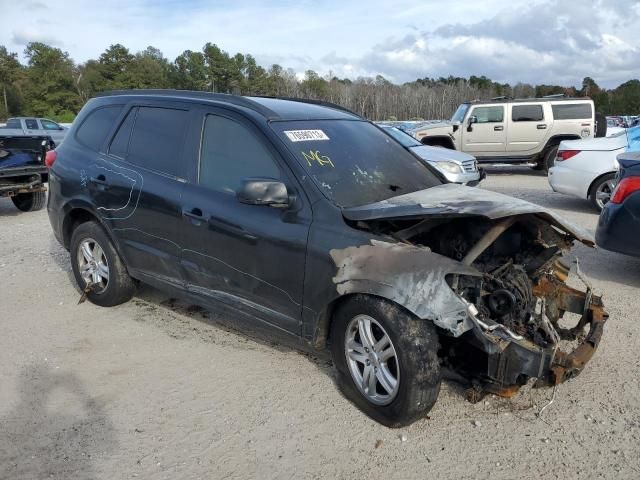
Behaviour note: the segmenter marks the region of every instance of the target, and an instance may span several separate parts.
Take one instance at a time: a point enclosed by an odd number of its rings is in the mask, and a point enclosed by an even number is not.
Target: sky
[[[194,0],[59,0],[55,2],[36,0],[0,0],[0,44],[21,55],[28,41],[41,41],[66,50],[77,63],[96,58],[111,44],[122,43],[134,53],[150,45],[159,48],[170,61],[185,50],[200,50],[205,43],[212,42],[231,54],[250,53],[266,68],[275,62],[298,73],[311,69],[321,74],[352,78],[381,75],[397,83],[428,77],[484,75],[502,83],[524,82],[580,86],[584,76],[592,76],[600,86],[611,88],[630,79],[640,77],[640,0],[369,0],[365,1],[329,0],[285,0],[266,2],[251,0],[216,1]]]

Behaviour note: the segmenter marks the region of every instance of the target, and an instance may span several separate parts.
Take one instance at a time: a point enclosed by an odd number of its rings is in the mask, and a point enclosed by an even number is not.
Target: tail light
[[[578,150],[565,150],[563,151],[559,151],[556,158],[556,161],[564,161],[569,159],[581,152]]]
[[[635,192],[640,190],[640,177],[636,176],[624,178],[619,182],[614,191],[610,201],[613,203],[618,204],[622,203],[628,196]]]
[[[46,167],[51,168],[56,160],[57,158],[57,154],[55,150],[50,150],[46,152],[45,159],[45,163]]]

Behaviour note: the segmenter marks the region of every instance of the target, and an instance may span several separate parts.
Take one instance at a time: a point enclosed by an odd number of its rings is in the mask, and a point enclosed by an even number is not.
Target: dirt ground
[[[46,212],[19,213],[7,199],[0,199],[0,472],[0,479],[57,479],[336,478],[625,478],[640,479],[640,260],[579,245],[574,251],[598,292],[602,293],[610,316],[599,351],[582,375],[558,388],[555,400],[538,419],[536,412],[550,399],[551,390],[524,390],[511,400],[490,397],[475,406],[466,402],[458,385],[445,384],[430,417],[402,430],[387,429],[364,416],[337,391],[331,362],[270,341],[266,336],[248,336],[195,307],[175,302],[151,287],[143,287],[130,303],[110,309],[78,303],[79,294],[73,285],[68,255],[53,239]],[[503,169],[493,168],[482,187],[522,198],[554,209],[579,224],[593,230],[598,218],[586,202],[551,192],[545,177],[521,166]]]

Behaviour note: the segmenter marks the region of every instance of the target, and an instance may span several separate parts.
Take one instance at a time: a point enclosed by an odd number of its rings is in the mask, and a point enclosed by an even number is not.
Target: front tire
[[[338,375],[338,384],[345,396],[366,414],[386,426],[394,428],[408,425],[425,416],[435,404],[439,393],[441,381],[440,363],[437,355],[439,344],[435,326],[429,321],[416,318],[396,305],[381,298],[363,295],[357,295],[348,300],[334,314],[331,335],[331,348]]]
[[[135,285],[124,264],[103,228],[97,223],[93,221],[80,224],[73,232],[70,243],[70,251],[72,268],[77,284],[81,290],[85,290],[88,284],[92,286],[86,297],[94,304],[105,307],[118,305],[131,299],[135,291]]]
[[[46,192],[42,191],[36,191],[38,192],[26,193],[21,193],[11,197],[12,202],[14,203],[15,207],[24,212],[28,212],[40,210],[44,207],[46,200]]]

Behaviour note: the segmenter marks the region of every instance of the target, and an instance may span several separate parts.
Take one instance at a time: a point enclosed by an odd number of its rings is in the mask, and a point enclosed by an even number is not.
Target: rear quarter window
[[[544,118],[542,105],[520,105],[512,107],[512,121],[517,122],[542,121]]]
[[[593,113],[591,104],[587,103],[580,104],[562,104],[552,105],[552,111],[555,120],[571,120],[576,119],[589,120],[593,118]]]
[[[108,134],[111,130],[115,121],[119,115],[123,107],[122,105],[111,105],[104,107],[98,108],[90,112],[78,129],[76,136],[77,141],[86,147],[94,151],[100,151]]]
[[[6,124],[6,128],[11,129],[20,129],[22,128],[19,119],[9,119]]]

